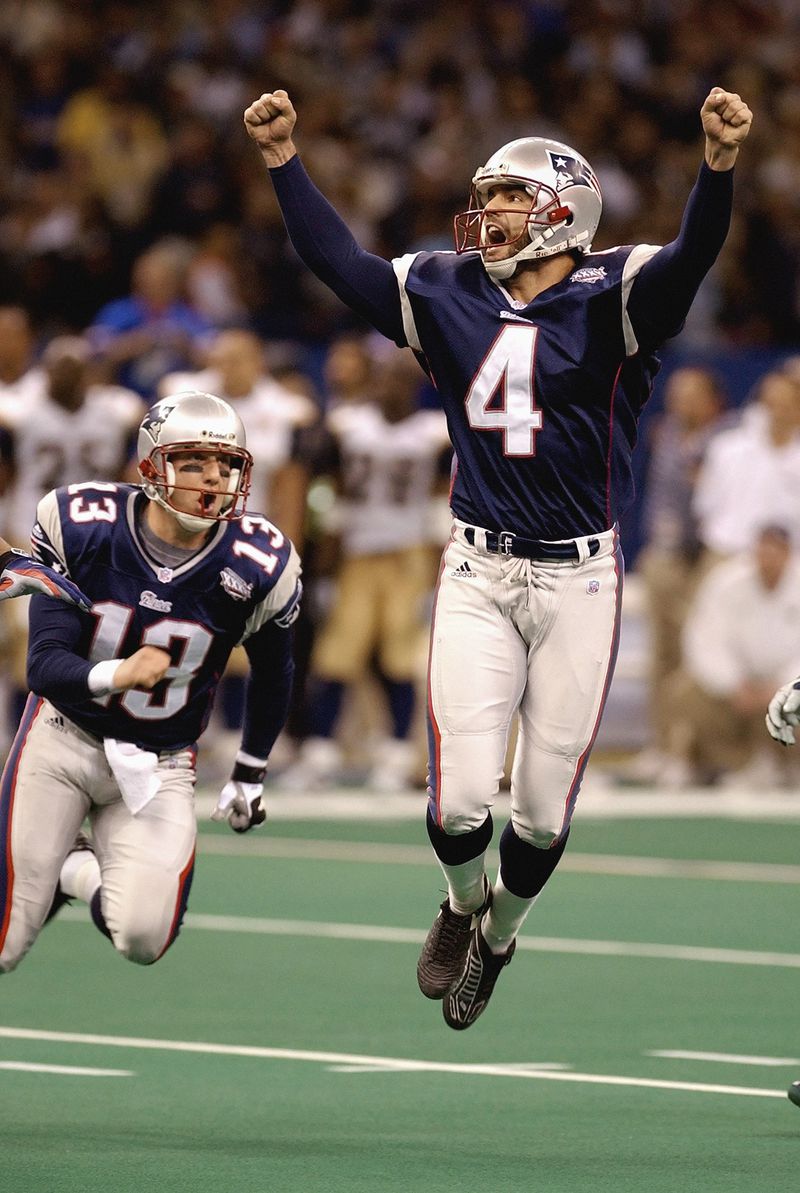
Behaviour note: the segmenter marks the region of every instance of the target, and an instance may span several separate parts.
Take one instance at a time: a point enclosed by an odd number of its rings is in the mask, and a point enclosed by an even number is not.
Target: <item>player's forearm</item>
[[[294,674],[293,642],[294,636],[291,627],[282,627],[273,620],[266,623],[260,630],[245,641],[244,646],[251,668],[246,690],[241,750],[250,756],[264,760],[268,758],[275,741],[286,723],[290,704]]]
[[[627,308],[635,331],[646,343],[649,334],[659,340],[675,334],[679,329],[704,278],[713,265],[724,243],[730,225],[733,193],[733,171],[714,171],[704,162],[686,205],[679,234],[674,241],[660,249],[642,268],[633,285]]]
[[[89,676],[93,665],[78,651],[85,629],[83,621],[78,612],[49,597],[36,596],[31,599],[29,637],[27,660],[27,682],[31,691],[40,696],[58,701],[76,702],[90,699],[92,695],[89,685]]]
[[[361,248],[340,216],[309,178],[298,155],[294,155],[285,163],[271,170],[270,174],[292,244],[302,260],[340,299],[384,334],[400,343],[405,344],[399,293],[393,268],[388,261]]]
[[[272,669],[268,672],[253,671],[247,685],[241,747],[242,751],[255,758],[267,760],[278,736],[286,723],[290,705],[294,673],[293,659],[288,658],[279,672]]]

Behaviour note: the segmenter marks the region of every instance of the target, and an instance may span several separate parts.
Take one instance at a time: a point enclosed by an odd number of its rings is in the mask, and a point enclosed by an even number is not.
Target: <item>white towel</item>
[[[108,763],[120,789],[122,799],[135,817],[156,794],[160,786],[160,779],[156,772],[159,757],[156,753],[142,749],[131,743],[110,739],[104,739],[103,744]]]

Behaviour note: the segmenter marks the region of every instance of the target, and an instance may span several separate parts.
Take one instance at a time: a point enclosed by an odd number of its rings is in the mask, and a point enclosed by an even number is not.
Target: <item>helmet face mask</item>
[[[455,252],[480,251],[485,269],[494,280],[509,278],[522,261],[537,259],[568,251],[588,252],[600,218],[602,201],[599,185],[589,163],[573,149],[558,142],[543,138],[521,138],[502,147],[473,176],[468,210],[454,217]],[[492,215],[519,216],[524,212],[519,206],[506,208],[491,195],[492,209],[486,210],[490,192],[499,188],[522,189],[529,198],[530,204],[522,234],[499,240],[497,226],[492,227]],[[521,248],[499,260],[492,260],[486,250],[519,244]]]
[[[146,496],[169,512],[185,531],[198,532],[210,529],[215,523],[239,519],[244,515],[249,491],[252,458],[246,447],[245,431],[240,418],[229,404],[213,395],[192,391],[171,396],[153,404],[140,425],[137,447],[138,469]],[[204,456],[214,457],[219,464],[220,484],[216,489],[200,483],[178,483],[173,457],[195,457],[202,473]],[[187,502],[185,494],[193,495]]]

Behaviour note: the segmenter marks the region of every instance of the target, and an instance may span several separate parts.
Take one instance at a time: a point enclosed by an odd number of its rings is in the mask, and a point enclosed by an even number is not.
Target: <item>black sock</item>
[[[551,876],[562,856],[569,836],[569,828],[552,847],[539,849],[518,837],[510,821],[504,828],[500,842],[500,872],[503,884],[508,891],[521,898],[530,899],[540,892]]]
[[[428,834],[435,853],[441,864],[453,866],[463,864],[470,861],[484,853],[492,839],[493,825],[491,814],[487,814],[486,821],[476,829],[462,834],[448,834],[436,824],[428,809],[426,822]]]

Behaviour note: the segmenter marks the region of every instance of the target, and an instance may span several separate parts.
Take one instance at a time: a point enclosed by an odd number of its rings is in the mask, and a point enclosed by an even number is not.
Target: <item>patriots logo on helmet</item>
[[[158,442],[159,431],[171,412],[175,409],[175,405],[166,405],[162,403],[156,403],[145,415],[141,424],[141,429],[148,431],[154,442]]]
[[[553,169],[556,175],[556,189],[560,192],[573,186],[586,186],[593,189],[600,195],[600,188],[594,173],[586,162],[564,153],[559,153],[549,150],[548,154]]]

